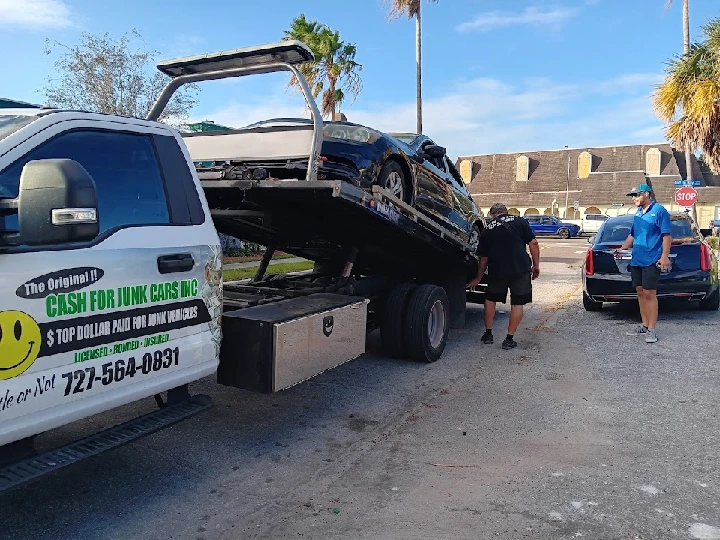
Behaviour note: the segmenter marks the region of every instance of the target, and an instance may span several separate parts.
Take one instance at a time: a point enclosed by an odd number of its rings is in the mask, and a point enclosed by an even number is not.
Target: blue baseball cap
[[[627,192],[627,196],[631,196],[646,192],[652,193],[652,189],[648,184],[644,183],[640,183],[635,187],[628,193]]]

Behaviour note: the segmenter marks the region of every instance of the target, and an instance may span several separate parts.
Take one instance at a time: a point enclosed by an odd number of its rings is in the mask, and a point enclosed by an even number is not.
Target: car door
[[[452,190],[447,181],[446,173],[441,162],[429,159],[424,155],[423,148],[429,144],[434,144],[430,139],[424,139],[419,145],[416,154],[421,161],[416,167],[417,190],[415,200],[415,205],[441,224],[445,226],[453,227],[451,217],[453,202]]]
[[[444,160],[447,171],[447,181],[452,191],[453,197],[453,205],[451,213],[451,220],[458,231],[460,231],[465,234],[469,233],[473,224],[478,217],[477,208],[467,187],[464,183],[461,176],[452,163],[446,156]]]
[[[59,122],[29,138],[0,158],[0,185],[17,196],[24,165],[30,161],[59,158],[75,159],[91,176],[96,186],[99,235],[91,242],[35,247],[5,244],[0,251],[0,392],[14,402],[0,414],[0,443],[34,433],[181,385],[215,369],[218,361],[211,335],[213,306],[219,301],[207,287],[210,280],[219,280],[219,240],[192,185],[194,180],[187,166],[183,174],[181,164],[186,158],[173,133],[146,125],[127,126],[127,132],[117,122],[73,120]],[[18,230],[18,215],[5,217],[4,232]]]
[[[528,222],[533,233],[537,235],[540,234],[541,224],[541,216],[527,216],[527,215],[523,217]]]
[[[556,234],[558,227],[558,221],[554,218],[550,216],[543,216],[540,221],[539,229],[542,234]]]

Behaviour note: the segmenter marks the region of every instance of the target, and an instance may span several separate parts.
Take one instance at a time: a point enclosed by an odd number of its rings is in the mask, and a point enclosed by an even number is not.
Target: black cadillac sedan
[[[363,125],[345,121],[325,121],[321,151],[321,165],[318,172],[318,180],[344,180],[366,189],[373,185],[383,187],[400,200],[418,209],[465,240],[473,249],[477,246],[479,235],[485,224],[482,214],[474,202],[468,188],[453,163],[448,157],[445,148],[438,145],[426,135],[409,133],[385,133]],[[243,130],[262,129],[281,129],[312,125],[312,120],[301,118],[277,118],[259,122],[246,126]],[[284,161],[275,167],[266,162],[262,165],[273,178],[291,178],[297,175],[300,164],[296,159],[291,170]]]
[[[668,272],[661,274],[657,291],[658,298],[668,297],[698,301],[702,310],[717,310],[720,306],[720,290],[718,284],[718,260],[693,221],[684,212],[670,212],[672,244],[670,254],[671,267]],[[589,311],[599,311],[605,302],[617,302],[637,299],[637,294],[632,286],[629,266],[631,258],[631,250],[620,252],[620,258],[616,258],[615,253],[629,235],[634,215],[611,217],[604,222],[597,234],[588,240],[592,245],[588,251],[582,269],[583,307]]]

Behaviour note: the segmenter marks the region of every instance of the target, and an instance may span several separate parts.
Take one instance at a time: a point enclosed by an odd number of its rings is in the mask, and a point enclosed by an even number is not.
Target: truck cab
[[[178,387],[215,371],[218,364],[222,296],[220,243],[204,197],[179,133],[167,125],[145,120],[85,112],[32,109],[0,109],[0,381],[0,446],[108,409]]]

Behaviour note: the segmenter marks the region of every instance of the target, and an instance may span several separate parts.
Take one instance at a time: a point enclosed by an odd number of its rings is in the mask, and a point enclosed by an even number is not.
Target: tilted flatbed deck
[[[201,180],[217,231],[322,263],[343,264],[354,247],[358,250],[353,263],[355,271],[364,275],[383,274],[400,278],[433,276],[451,266],[461,265],[471,276],[477,267],[477,258],[464,241],[425,215],[375,185],[370,193],[345,181],[287,181]]]

